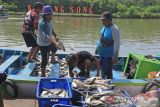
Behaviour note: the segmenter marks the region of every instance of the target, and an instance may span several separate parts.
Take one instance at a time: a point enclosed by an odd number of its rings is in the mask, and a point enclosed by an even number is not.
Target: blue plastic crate
[[[53,106],[51,107],[79,107],[77,106],[69,105],[61,104],[56,104]]]
[[[42,78],[38,83],[37,87],[37,91],[36,95],[38,99],[39,107],[52,107],[52,105],[57,104],[70,104],[70,103],[72,96],[71,88],[67,79],[50,78]],[[68,97],[66,98],[44,98],[40,96],[42,92],[42,88],[51,89],[59,88],[60,89],[65,89],[68,93]]]
[[[75,102],[79,101],[78,102],[77,104],[73,104],[73,103],[72,101],[72,105],[58,104],[53,105],[52,107],[85,107],[84,103],[83,105],[84,99],[85,98],[81,96],[79,100],[71,99],[74,100],[75,100]]]

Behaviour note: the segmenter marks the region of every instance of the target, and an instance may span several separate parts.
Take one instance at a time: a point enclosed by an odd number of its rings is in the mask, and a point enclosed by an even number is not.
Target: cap
[[[103,12],[103,13],[99,19],[112,19],[112,15],[111,12],[107,11]]]
[[[35,9],[39,7],[42,7],[43,9],[43,3],[39,2],[35,2],[33,5],[34,10]]]
[[[47,5],[43,7],[43,12],[42,13],[43,15],[48,14],[52,14],[53,12],[52,7],[49,5]]]

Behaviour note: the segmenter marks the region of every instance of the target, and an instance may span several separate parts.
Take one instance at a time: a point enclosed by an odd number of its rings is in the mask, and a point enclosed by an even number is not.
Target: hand
[[[61,50],[65,51],[65,48],[62,42],[60,41],[58,41],[58,43],[61,48]]]
[[[118,64],[118,57],[113,57],[112,61],[114,65],[115,64]]]
[[[57,37],[55,39],[57,43],[59,40],[59,38]]]
[[[71,71],[69,71],[69,75],[70,77],[74,77],[74,73]]]
[[[54,41],[54,44],[56,48],[61,50],[61,48],[58,43],[59,42]]]
[[[58,48],[56,49],[62,50],[62,48],[58,43],[56,47]]]

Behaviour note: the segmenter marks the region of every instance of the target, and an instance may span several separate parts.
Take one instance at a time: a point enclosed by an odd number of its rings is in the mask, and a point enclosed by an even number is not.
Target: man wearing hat
[[[103,26],[100,33],[100,37],[98,41],[98,47],[97,45],[98,53],[100,57],[101,72],[102,78],[112,79],[113,78],[112,69],[112,64],[116,64],[118,61],[118,57],[120,45],[120,32],[118,26],[112,22],[112,16],[111,12],[107,11],[105,11],[100,18],[102,22]]]
[[[27,12],[24,19],[24,22],[22,30],[22,35],[26,44],[27,47],[31,47],[30,51],[28,55],[27,62],[30,61],[34,61],[36,58],[36,54],[37,54],[39,50],[38,46],[36,42],[36,37],[35,30],[38,30],[38,27],[39,15],[43,8],[43,4],[40,2],[36,2],[35,4],[34,2],[33,9]]]
[[[53,13],[52,7],[49,5],[47,5],[43,7],[42,16],[42,20],[39,21],[39,28],[38,26],[39,31],[38,29],[39,34],[37,38],[37,43],[40,49],[42,58],[41,67],[42,77],[46,76],[45,75],[45,74],[46,64],[47,66],[50,50],[52,53],[52,59],[54,59],[54,54],[56,53],[57,49],[60,49],[60,47],[57,41],[56,40],[56,34],[53,29],[52,26],[52,22],[51,24]]]

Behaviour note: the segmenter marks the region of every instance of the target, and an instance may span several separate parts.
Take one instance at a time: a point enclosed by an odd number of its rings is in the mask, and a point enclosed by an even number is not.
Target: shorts
[[[23,32],[22,35],[26,44],[27,47],[37,47],[38,46],[36,40],[36,35],[35,38],[31,32]]]

